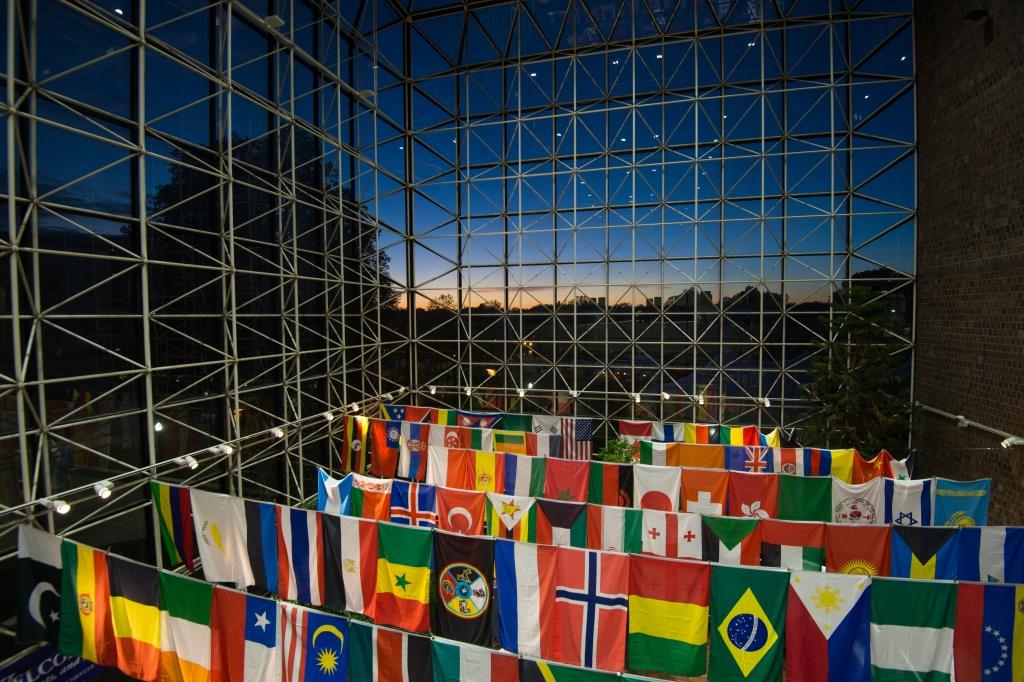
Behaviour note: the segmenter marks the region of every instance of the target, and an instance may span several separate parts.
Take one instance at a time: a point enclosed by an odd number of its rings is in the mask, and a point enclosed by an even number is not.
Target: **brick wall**
[[[1024,3],[1019,0],[917,1],[916,8],[918,159],[917,334],[915,400],[1016,435],[1024,435],[1024,48]],[[958,429],[952,421],[920,413],[915,445],[919,449],[919,474],[965,479],[990,476],[994,485],[990,523],[1024,524],[1024,447],[1002,450],[999,438],[973,429]],[[966,22],[963,11],[984,8],[991,15],[991,42],[986,44],[985,20]]]

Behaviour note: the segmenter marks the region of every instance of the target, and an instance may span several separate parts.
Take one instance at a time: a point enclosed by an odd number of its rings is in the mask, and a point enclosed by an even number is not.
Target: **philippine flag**
[[[871,676],[869,647],[870,629],[870,580],[869,576],[817,572],[795,571],[791,573],[786,620],[786,682],[868,682]]]

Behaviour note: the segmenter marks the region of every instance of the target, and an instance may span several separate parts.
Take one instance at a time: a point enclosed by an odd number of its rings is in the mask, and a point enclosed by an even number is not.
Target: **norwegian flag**
[[[566,459],[585,460],[591,459],[593,450],[592,438],[595,426],[593,418],[581,418],[563,417],[561,420],[562,438],[561,457]]]

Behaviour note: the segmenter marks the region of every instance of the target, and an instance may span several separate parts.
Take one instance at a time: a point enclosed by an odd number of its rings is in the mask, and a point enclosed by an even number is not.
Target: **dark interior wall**
[[[1024,435],[1024,42],[1024,3],[1019,0],[923,1],[916,2],[918,161],[917,333],[915,401],[1016,435]],[[919,451],[919,474],[962,478],[993,477],[991,523],[1024,524],[1024,447],[1002,449],[998,437],[973,428],[958,429],[952,420],[919,412],[915,444]],[[967,19],[966,12],[985,10],[988,18]]]

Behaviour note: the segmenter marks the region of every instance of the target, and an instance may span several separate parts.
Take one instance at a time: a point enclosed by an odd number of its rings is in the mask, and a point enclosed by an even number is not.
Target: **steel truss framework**
[[[0,360],[3,546],[9,559],[17,523],[35,515],[43,525],[134,557],[160,560],[159,538],[144,489],[150,474],[293,504],[315,494],[315,465],[329,464],[340,424],[320,415],[383,392],[380,364],[388,351],[380,336],[379,287],[375,213],[378,167],[365,136],[373,133],[377,107],[363,91],[372,91],[375,46],[349,26],[349,2],[320,3],[291,0],[228,2],[13,0],[4,4],[4,201],[9,226],[2,240],[3,345]],[[74,509],[67,517],[46,512],[35,500],[67,497]],[[112,497],[100,501],[90,487],[106,478],[116,482]],[[189,453],[201,462],[197,471],[182,468],[173,461]],[[366,309],[365,319],[347,314],[346,303]]]
[[[383,230],[380,244],[392,263],[405,262],[404,276],[391,273],[410,322],[409,382],[438,388],[423,398],[468,407],[544,412],[553,410],[598,417],[607,429],[615,418],[744,422],[768,427],[798,425],[804,403],[800,389],[816,342],[829,333],[819,318],[854,282],[870,287],[889,305],[891,333],[905,345],[905,371],[911,368],[915,228],[913,10],[910,2],[727,0],[530,0],[460,4],[413,0],[410,23],[400,7],[377,8],[376,34],[382,57],[412,79],[376,94],[393,130],[377,140],[381,165],[414,189],[404,204],[380,214],[403,230]]]
[[[10,0],[4,6],[4,198],[7,214],[0,313],[10,329],[0,350],[5,550],[12,549],[14,524],[39,511],[32,501],[77,490],[72,515],[41,517],[50,527],[130,555],[159,559],[158,536],[145,513],[145,469],[196,453],[202,466],[192,473],[167,464],[159,476],[292,503],[310,496],[315,464],[330,464],[340,424],[319,414],[412,385],[423,403],[598,416],[605,426],[618,417],[755,422],[765,428],[799,423],[799,385],[814,341],[826,333],[818,318],[852,281],[864,282],[892,305],[892,333],[912,348],[915,219],[913,30],[910,3],[868,0],[535,0],[457,4],[442,0],[258,0],[185,3],[168,0]],[[120,476],[110,500],[81,495],[94,481]],[[209,450],[226,441],[238,446],[230,454]]]

